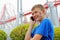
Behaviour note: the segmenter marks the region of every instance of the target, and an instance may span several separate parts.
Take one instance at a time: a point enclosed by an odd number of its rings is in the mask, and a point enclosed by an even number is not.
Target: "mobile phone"
[[[31,20],[34,21],[34,19],[31,15]]]

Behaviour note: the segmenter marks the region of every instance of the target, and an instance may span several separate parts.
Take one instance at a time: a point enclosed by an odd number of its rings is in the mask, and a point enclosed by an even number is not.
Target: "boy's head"
[[[32,9],[31,8],[33,18],[37,21],[40,21],[44,18],[45,14],[45,8],[40,4],[33,6]]]

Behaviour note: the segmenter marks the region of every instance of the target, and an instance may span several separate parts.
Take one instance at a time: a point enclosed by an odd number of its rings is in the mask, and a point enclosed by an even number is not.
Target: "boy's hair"
[[[39,8],[40,10],[44,10],[44,9],[43,5],[39,4],[38,4],[34,6],[33,6],[31,10],[32,12],[35,8]]]

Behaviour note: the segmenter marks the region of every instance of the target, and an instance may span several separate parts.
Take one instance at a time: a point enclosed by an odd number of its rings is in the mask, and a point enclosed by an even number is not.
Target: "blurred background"
[[[14,39],[15,38],[15,35],[13,35],[13,37],[12,36],[10,37],[10,35],[12,35],[11,32],[12,32],[12,30],[15,30],[14,28],[17,28],[18,27],[19,28],[23,24],[24,25],[24,24],[29,24],[30,21],[30,16],[31,16],[31,9],[34,5],[36,5],[36,4],[42,4],[45,8],[46,9],[46,13],[48,18],[49,18],[53,23],[54,24],[54,28],[57,28],[58,27],[59,28],[60,27],[60,0],[0,0],[0,30],[3,30],[5,32],[5,35],[6,37],[5,37],[5,40],[19,40],[19,38],[21,38],[21,37],[17,38],[18,36],[16,37],[16,39]],[[22,39],[20,39],[20,40],[24,40],[24,36],[22,37]],[[57,40],[58,38],[54,39]],[[2,40],[3,38],[0,38]],[[19,29],[21,31],[21,29]],[[26,26],[26,25],[25,26]],[[18,32],[17,33],[18,33]],[[14,33],[13,33],[14,34]],[[19,34],[20,35],[20,34]],[[60,34],[59,34],[60,35]]]

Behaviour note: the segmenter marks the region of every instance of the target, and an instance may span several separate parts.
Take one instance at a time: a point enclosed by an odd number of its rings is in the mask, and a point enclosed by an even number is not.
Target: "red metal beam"
[[[55,2],[54,6],[60,5],[60,1],[56,1],[58,2]]]
[[[16,19],[16,17],[13,17],[9,19],[4,22],[10,22]]]
[[[31,14],[33,12],[29,12],[23,15],[24,16]]]
[[[16,19],[16,17],[11,17],[11,18],[3,22],[0,22],[0,26],[2,24],[4,24],[4,22],[7,23],[12,21]]]
[[[2,14],[0,19],[1,21],[3,16],[4,16],[6,8],[6,4],[5,3],[3,9]]]

